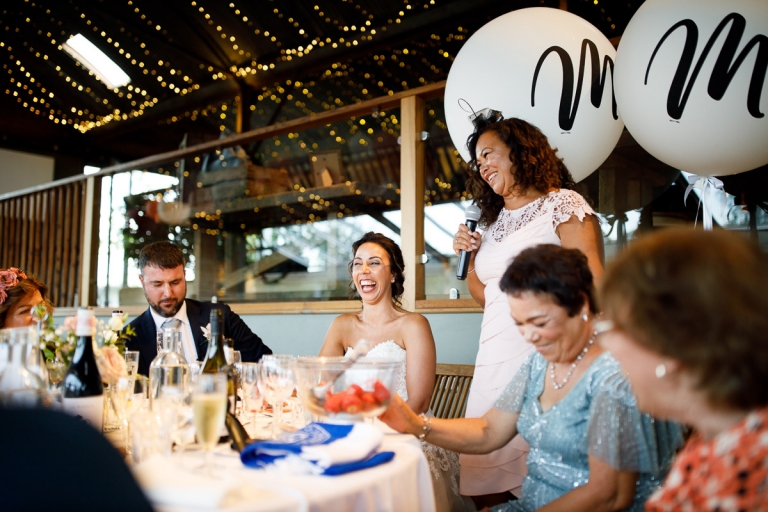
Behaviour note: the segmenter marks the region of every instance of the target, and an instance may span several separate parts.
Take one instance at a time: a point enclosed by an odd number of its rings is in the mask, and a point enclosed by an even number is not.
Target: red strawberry
[[[361,398],[363,411],[369,411],[374,409],[379,406],[379,404],[374,396],[373,392],[365,392]]]
[[[362,397],[364,393],[364,391],[360,386],[356,384],[352,384],[345,392],[349,394],[354,395],[358,397]]]
[[[374,386],[373,395],[379,404],[383,404],[389,400],[391,395],[389,391],[380,381],[375,381]]]
[[[341,410],[341,406],[343,398],[343,394],[333,394],[328,392],[326,396],[326,401],[324,405],[324,409],[331,413],[339,413]]]
[[[363,404],[361,398],[356,395],[347,394],[343,399],[341,403],[341,410],[349,414],[356,414],[360,412]]]

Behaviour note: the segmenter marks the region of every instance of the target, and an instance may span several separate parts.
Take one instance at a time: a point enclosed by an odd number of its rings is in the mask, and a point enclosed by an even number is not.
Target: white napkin
[[[318,466],[324,469],[334,465],[365,460],[377,450],[383,441],[383,434],[376,426],[364,423],[356,423],[348,435],[342,438],[325,445],[303,446],[300,457],[306,460],[312,461]]]
[[[223,480],[214,479],[186,470],[179,469],[177,462],[158,455],[151,458],[133,467],[133,473],[150,502],[154,505],[161,506],[173,506],[182,508],[205,509],[216,509],[223,508],[241,499],[239,482],[230,478]]]

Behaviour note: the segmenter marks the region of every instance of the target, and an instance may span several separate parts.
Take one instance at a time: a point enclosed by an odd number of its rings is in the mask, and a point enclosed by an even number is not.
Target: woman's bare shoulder
[[[404,327],[408,327],[429,326],[429,322],[425,316],[421,314],[397,308],[398,322]]]
[[[331,327],[335,327],[337,326],[342,327],[346,327],[351,325],[359,320],[359,312],[349,312],[340,315],[334,318],[332,322]]]

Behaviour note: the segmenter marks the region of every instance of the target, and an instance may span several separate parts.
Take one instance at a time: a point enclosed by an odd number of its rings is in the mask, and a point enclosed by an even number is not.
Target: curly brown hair
[[[26,278],[20,279],[16,285],[5,289],[7,296],[6,300],[0,305],[0,328],[4,328],[8,313],[16,308],[21,300],[38,290],[48,311],[50,316],[53,311],[53,306],[50,300],[47,298],[48,290],[47,286],[30,274],[26,274]]]
[[[401,249],[394,241],[382,234],[373,232],[368,232],[360,239],[353,243],[352,248],[353,258],[360,246],[366,243],[373,243],[381,247],[387,252],[390,262],[390,269],[393,274],[395,279],[392,285],[392,301],[397,306],[401,306],[401,298],[404,291],[404,280],[405,282],[404,270],[405,264]],[[357,293],[354,282],[351,282],[350,298],[354,298]],[[348,263],[348,270],[351,277],[353,267],[354,259]]]
[[[521,119],[511,118],[479,126],[466,141],[470,156],[470,175],[465,187],[474,196],[474,201],[481,210],[480,225],[487,226],[494,222],[504,206],[503,198],[495,193],[476,170],[476,146],[481,135],[490,132],[494,133],[510,148],[509,157],[513,165],[514,188],[519,194],[531,189],[545,194],[552,189],[574,189],[575,183],[568,169],[550,145],[546,136],[535,126]]]
[[[750,410],[768,405],[768,386],[764,383],[768,370],[768,344],[765,339],[768,328],[768,256],[754,243],[744,236],[731,232],[668,228],[634,242],[614,260],[603,278],[600,297],[606,318],[638,344],[658,354],[678,361],[693,377],[711,405],[720,409]]]

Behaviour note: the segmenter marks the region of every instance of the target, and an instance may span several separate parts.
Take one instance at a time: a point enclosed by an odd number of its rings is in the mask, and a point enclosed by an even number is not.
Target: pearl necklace
[[[576,367],[581,360],[588,351],[592,345],[594,341],[596,336],[596,331],[589,340],[587,344],[572,364],[570,368],[565,377],[559,385],[556,381],[555,374],[555,368],[554,363],[550,363],[550,373],[554,389],[557,390],[562,389],[567,383],[575,370]]]

